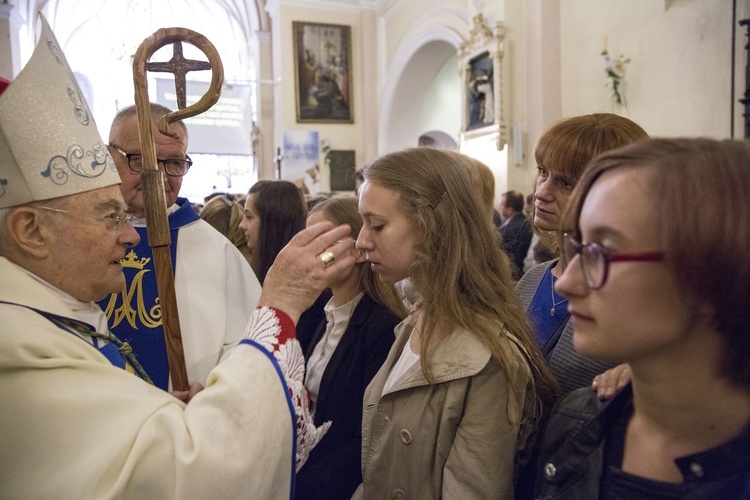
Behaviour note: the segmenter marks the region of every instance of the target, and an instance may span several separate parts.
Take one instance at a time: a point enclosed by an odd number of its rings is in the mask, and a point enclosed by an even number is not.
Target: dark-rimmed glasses
[[[576,255],[580,255],[582,272],[590,289],[598,290],[604,286],[608,276],[610,262],[627,262],[631,261],[648,262],[656,262],[664,260],[664,254],[660,252],[622,253],[614,253],[595,243],[582,244],[578,238],[571,234],[566,234],[564,239],[565,243],[564,252],[569,263]]]
[[[180,177],[185,175],[193,163],[189,156],[186,156],[186,159],[157,159],[157,164],[161,166],[163,170],[167,175],[175,177]],[[116,145],[110,144],[111,147],[127,159],[128,167],[133,171],[139,173],[143,171],[143,158],[141,153],[128,153]]]
[[[66,214],[86,217],[105,222],[110,230],[115,233],[117,233],[127,221],[133,222],[132,221],[134,217],[131,213],[124,213],[120,215],[114,214],[115,213],[103,217],[90,215],[77,212],[73,212],[66,210],[43,206],[35,206],[34,208],[53,212]]]

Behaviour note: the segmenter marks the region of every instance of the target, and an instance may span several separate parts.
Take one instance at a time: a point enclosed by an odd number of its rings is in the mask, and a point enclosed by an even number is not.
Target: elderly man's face
[[[44,212],[46,230],[50,237],[50,251],[47,258],[48,272],[45,279],[58,288],[83,301],[95,301],[122,290],[125,286],[125,280],[119,260],[124,258],[128,248],[137,244],[140,237],[130,222],[125,222],[115,231],[113,221],[101,219],[112,215],[123,215],[125,206],[121,193],[117,185],[107,187],[67,197],[62,204],[54,207],[68,213]]]
[[[120,187],[124,199],[129,208],[129,211],[138,217],[145,217],[145,208],[141,183],[139,173],[130,169],[126,157],[114,150],[110,150],[122,180]],[[179,136],[177,140],[159,133],[155,122],[153,124],[155,147],[157,159],[186,159],[188,138],[185,131],[181,126],[172,125],[171,129]],[[109,143],[117,146],[127,153],[141,153],[137,117],[134,115],[114,124],[110,132]],[[182,177],[164,176],[165,193],[168,207],[174,204],[178,196],[182,181]]]

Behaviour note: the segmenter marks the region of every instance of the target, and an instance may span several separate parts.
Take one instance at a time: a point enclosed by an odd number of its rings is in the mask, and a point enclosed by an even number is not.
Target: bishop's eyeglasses
[[[57,213],[61,213],[76,216],[88,217],[89,218],[105,222],[107,225],[108,229],[115,233],[119,231],[127,221],[133,222],[132,221],[134,217],[132,214],[128,213],[119,214],[113,213],[106,216],[95,216],[87,214],[49,207],[43,206],[35,206],[34,208],[45,210]]]
[[[157,159],[157,165],[160,165],[166,174],[173,177],[180,177],[185,175],[193,163],[187,154],[185,159]],[[127,159],[128,165],[131,170],[139,173],[143,171],[143,158],[141,153],[128,153],[116,145],[110,144],[111,147]]]
[[[664,254],[660,252],[622,253],[614,253],[596,243],[583,244],[578,237],[571,234],[565,234],[564,252],[569,263],[576,255],[580,255],[581,268],[589,289],[596,290],[602,289],[607,280],[610,263],[635,261],[646,262],[656,262],[664,260]]]

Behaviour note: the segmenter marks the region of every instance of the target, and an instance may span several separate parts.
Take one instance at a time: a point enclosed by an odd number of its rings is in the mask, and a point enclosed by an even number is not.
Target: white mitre
[[[32,202],[71,195],[121,183],[115,166],[99,133],[89,108],[54,35],[44,17],[40,16],[42,27],[40,40],[30,60],[18,76],[0,96],[0,209]]]

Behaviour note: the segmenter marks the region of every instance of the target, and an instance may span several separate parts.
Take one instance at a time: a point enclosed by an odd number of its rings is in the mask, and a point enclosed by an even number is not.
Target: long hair
[[[248,195],[254,195],[254,207],[260,221],[257,249],[253,249],[253,267],[261,284],[279,252],[291,239],[295,234],[304,229],[307,215],[306,205],[301,192],[293,183],[281,180],[262,180],[255,183],[250,189]]]
[[[401,319],[406,318],[406,310],[393,285],[382,282],[367,263],[357,264],[358,282],[358,289],[371,297],[375,302],[388,309]],[[320,212],[325,219],[337,225],[348,224],[351,229],[351,238],[356,239],[363,226],[363,221],[358,212],[358,206],[357,199],[353,197],[342,196],[332,198],[319,202],[311,209],[310,214]]]
[[[740,141],[719,141],[708,139],[657,139],[641,141],[601,155],[594,160],[574,191],[566,216],[571,225],[578,233],[581,209],[587,194],[598,178],[605,172],[624,167],[638,167],[649,180],[649,195],[654,203],[653,222],[660,230],[666,265],[673,271],[679,287],[687,299],[708,303],[713,309],[715,327],[724,338],[724,354],[722,358],[721,375],[746,390],[750,390],[750,261],[747,257],[750,253],[750,206],[747,202],[747,188],[750,184],[750,145]]]
[[[200,217],[225,236],[234,246],[238,248],[249,264],[251,260],[250,252],[246,244],[246,239],[243,231],[239,226],[243,219],[243,207],[238,203],[225,195],[220,195],[213,198],[208,201],[200,213]]]
[[[567,118],[554,125],[543,134],[537,142],[534,153],[537,165],[552,173],[565,176],[577,182],[591,159],[600,153],[626,145],[636,140],[648,137],[644,129],[630,119],[611,113],[596,113]],[[564,228],[559,231],[544,231],[534,227],[535,231],[545,245],[555,251],[561,248],[561,240]],[[536,188],[539,172],[538,170],[532,182],[532,190]],[[566,267],[565,255],[560,255],[561,270]],[[534,214],[532,209],[531,220],[533,221]]]
[[[556,384],[547,369],[525,311],[516,294],[510,268],[492,226],[488,222],[487,211],[470,182],[467,165],[471,160],[459,153],[429,148],[413,148],[383,156],[363,169],[365,180],[395,191],[404,214],[411,220],[418,235],[416,258],[410,269],[410,277],[423,299],[424,321],[420,349],[422,370],[430,381],[427,363],[431,341],[438,321],[444,318],[474,334],[500,362],[506,375],[510,378],[509,366],[513,355],[509,349],[509,343],[503,340],[510,333],[517,338],[530,357],[530,367],[538,393],[549,404]]]

